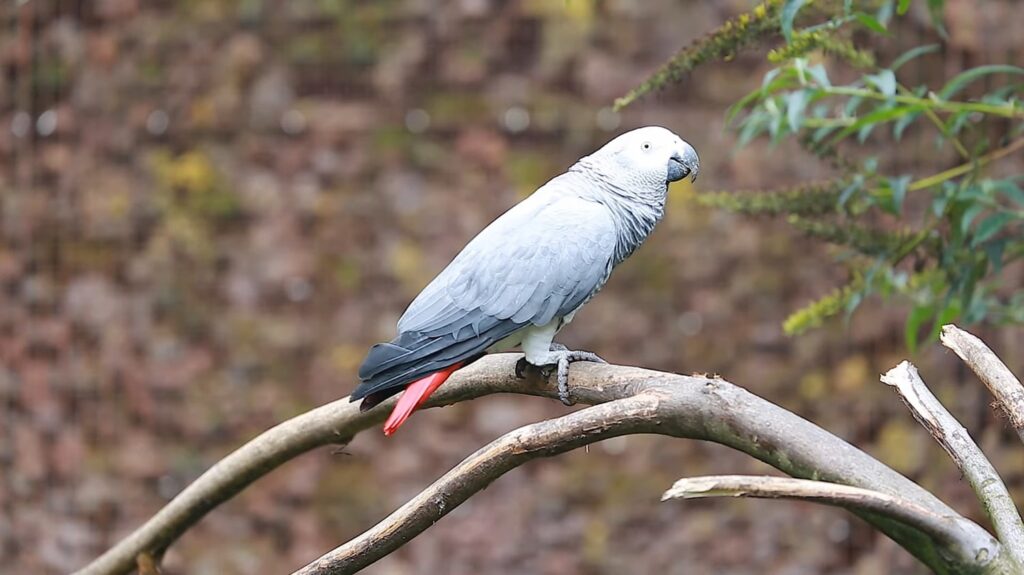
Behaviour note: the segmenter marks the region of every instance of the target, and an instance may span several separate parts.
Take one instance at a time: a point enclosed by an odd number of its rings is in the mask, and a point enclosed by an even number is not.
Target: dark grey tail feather
[[[390,388],[374,393],[372,393],[363,397],[359,407],[360,412],[366,412],[393,395],[395,395],[403,390],[400,388]],[[354,401],[357,399],[354,397],[349,401]]]
[[[371,380],[384,371],[400,370],[406,366],[445,349],[454,344],[486,336],[493,330],[501,331],[510,327],[509,321],[487,316],[476,311],[466,313],[464,317],[446,326],[423,332],[404,332],[389,343],[380,343],[373,345],[359,370],[359,376],[362,381]]]
[[[387,387],[379,391],[371,392],[362,398],[359,408],[361,413],[367,411],[390,397],[399,393],[404,390],[406,384],[394,387]],[[485,352],[481,352],[464,360],[462,367],[469,365],[486,354]],[[445,368],[456,362],[446,362]],[[354,401],[357,399],[354,395],[350,401]]]
[[[355,400],[390,390],[382,399],[399,392],[409,384],[421,378],[481,353],[499,340],[486,337],[458,342],[447,336],[442,336],[449,339],[449,346],[424,357],[419,354],[408,354],[417,358],[415,362],[403,363],[375,374],[371,377],[362,381],[353,393],[350,399]]]
[[[366,410],[404,389],[410,383],[461,361],[466,362],[479,358],[488,348],[525,325],[508,320],[500,320],[493,323],[488,330],[477,335],[469,330],[462,330],[456,335],[448,334],[432,337],[417,333],[403,333],[390,343],[375,344],[370,350],[359,370],[361,382],[351,395],[351,401],[362,399],[361,410]]]

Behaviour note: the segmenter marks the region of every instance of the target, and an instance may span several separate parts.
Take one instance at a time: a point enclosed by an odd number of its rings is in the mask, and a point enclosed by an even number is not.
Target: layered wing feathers
[[[360,369],[361,384],[353,395],[353,400],[393,387],[395,393],[415,379],[474,356],[523,327],[546,324],[577,309],[603,285],[611,271],[616,233],[611,213],[602,204],[557,191],[556,179],[494,221],[471,241],[455,259],[414,300],[398,322],[399,336],[391,342],[374,345]]]

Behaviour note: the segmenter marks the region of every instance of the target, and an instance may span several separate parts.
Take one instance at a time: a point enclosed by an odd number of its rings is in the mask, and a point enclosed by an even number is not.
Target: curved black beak
[[[668,172],[668,182],[674,182],[687,177],[691,177],[691,182],[696,180],[699,170],[699,158],[692,146],[682,141],[681,148],[674,153],[669,159]]]

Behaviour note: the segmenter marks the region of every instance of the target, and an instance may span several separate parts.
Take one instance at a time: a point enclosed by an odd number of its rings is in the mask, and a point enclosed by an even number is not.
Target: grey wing
[[[571,313],[603,285],[611,271],[616,233],[610,212],[600,204],[574,197],[559,197],[534,209],[532,214],[515,214],[510,212],[482,232],[456,258],[414,301],[399,321],[399,332],[409,331],[438,334],[448,332],[455,334],[482,318],[510,321],[518,325],[545,325],[555,318]]]
[[[543,197],[538,192],[499,218],[479,234],[411,304],[398,323],[399,336],[393,342],[374,345],[359,371],[362,383],[353,395],[354,399],[393,388],[395,393],[420,377],[483,353],[487,348],[527,325],[544,325],[577,309],[603,285],[611,271],[616,234],[610,212],[603,205],[573,197]]]

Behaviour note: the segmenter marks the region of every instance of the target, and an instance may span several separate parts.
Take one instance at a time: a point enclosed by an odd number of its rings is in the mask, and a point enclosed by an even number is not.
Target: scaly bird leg
[[[575,404],[570,395],[568,385],[569,364],[579,361],[586,361],[600,363],[607,363],[593,352],[570,350],[563,345],[552,342],[550,352],[545,358],[543,365],[535,366],[540,368],[541,375],[547,378],[554,372],[557,376],[559,398],[565,406],[571,406]],[[524,379],[527,366],[533,365],[524,358],[519,359],[515,367],[516,376]]]

